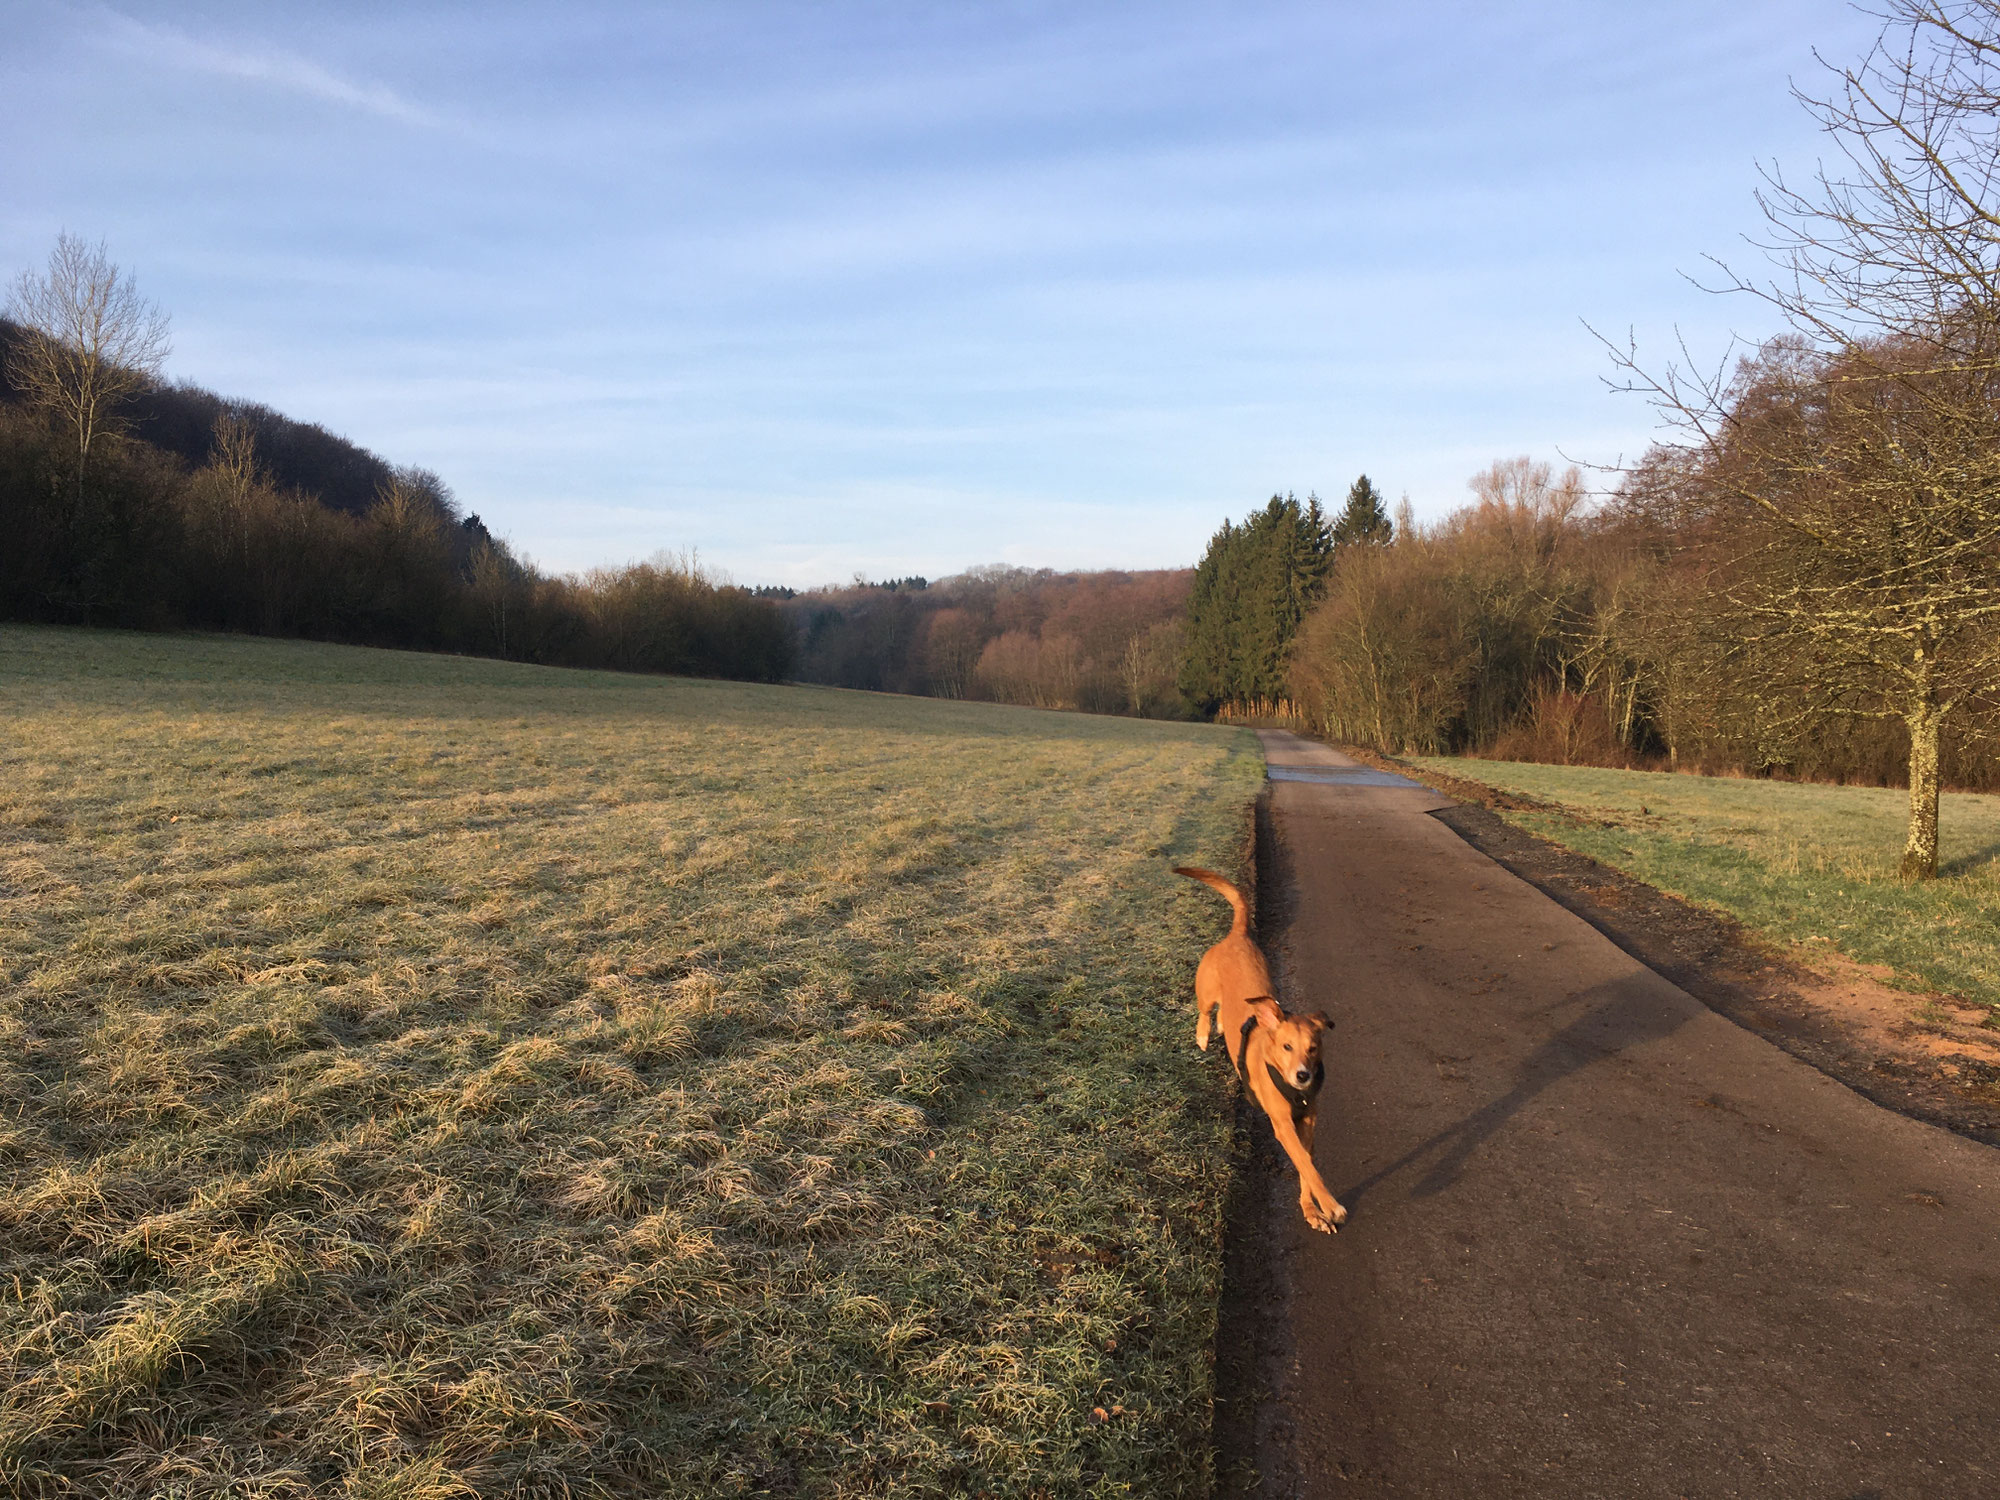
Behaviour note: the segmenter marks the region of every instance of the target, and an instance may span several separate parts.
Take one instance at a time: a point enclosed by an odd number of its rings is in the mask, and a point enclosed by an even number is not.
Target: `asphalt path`
[[[1254,1201],[1235,1216],[1230,1273],[1243,1348],[1222,1350],[1223,1401],[1237,1403],[1239,1464],[1256,1463],[1262,1496],[2000,1497],[2000,1151],[1886,1111],[1705,1008],[1427,815],[1446,800],[1311,742],[1264,733],[1273,782],[1263,858],[1262,935],[1288,1005],[1331,1012],[1317,1161],[1352,1218],[1336,1238],[1305,1228],[1288,1168],[1264,1151]]]

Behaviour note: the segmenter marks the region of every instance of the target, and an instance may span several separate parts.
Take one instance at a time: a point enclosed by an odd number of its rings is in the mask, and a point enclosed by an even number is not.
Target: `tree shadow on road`
[[[1350,1208],[1377,1185],[1436,1154],[1426,1174],[1409,1190],[1411,1199],[1430,1197],[1454,1187],[1474,1153],[1504,1127],[1524,1106],[1555,1084],[1604,1059],[1670,1035],[1693,1016],[1691,1004],[1647,981],[1651,976],[1636,976],[1583,990],[1563,1007],[1578,1003],[1588,1008],[1543,1042],[1517,1066],[1513,1085],[1508,1092],[1440,1131],[1339,1196]]]

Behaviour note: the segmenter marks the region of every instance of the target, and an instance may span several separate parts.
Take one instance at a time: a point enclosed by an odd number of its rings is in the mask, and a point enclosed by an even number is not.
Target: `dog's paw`
[[[1327,1194],[1324,1207],[1315,1195],[1307,1194],[1301,1197],[1301,1208],[1305,1219],[1309,1226],[1322,1232],[1333,1234],[1338,1232],[1338,1228],[1348,1218],[1347,1211],[1338,1201]]]

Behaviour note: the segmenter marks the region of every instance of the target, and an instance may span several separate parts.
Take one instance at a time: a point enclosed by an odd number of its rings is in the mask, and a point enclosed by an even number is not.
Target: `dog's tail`
[[[1196,880],[1212,888],[1224,897],[1232,907],[1234,915],[1230,936],[1241,936],[1247,934],[1249,923],[1248,909],[1243,897],[1234,885],[1215,872],[1197,867],[1174,867],[1174,873]]]

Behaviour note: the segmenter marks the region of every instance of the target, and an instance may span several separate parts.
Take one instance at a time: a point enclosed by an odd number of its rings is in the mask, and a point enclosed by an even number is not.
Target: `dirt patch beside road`
[[[1617,870],[1508,823],[1498,812],[1525,809],[1574,816],[1568,810],[1350,746],[1339,747],[1351,758],[1425,783],[1462,804],[1434,815],[1477,849],[1581,917],[1634,957],[1719,1013],[1823,1071],[1880,1105],[1990,1144],[2000,1144],[2000,1033],[1981,1027],[1990,1010],[1943,995],[1921,995],[1889,986],[1885,969],[1854,963],[1831,951],[1810,957],[1776,951],[1725,915],[1691,905]]]

